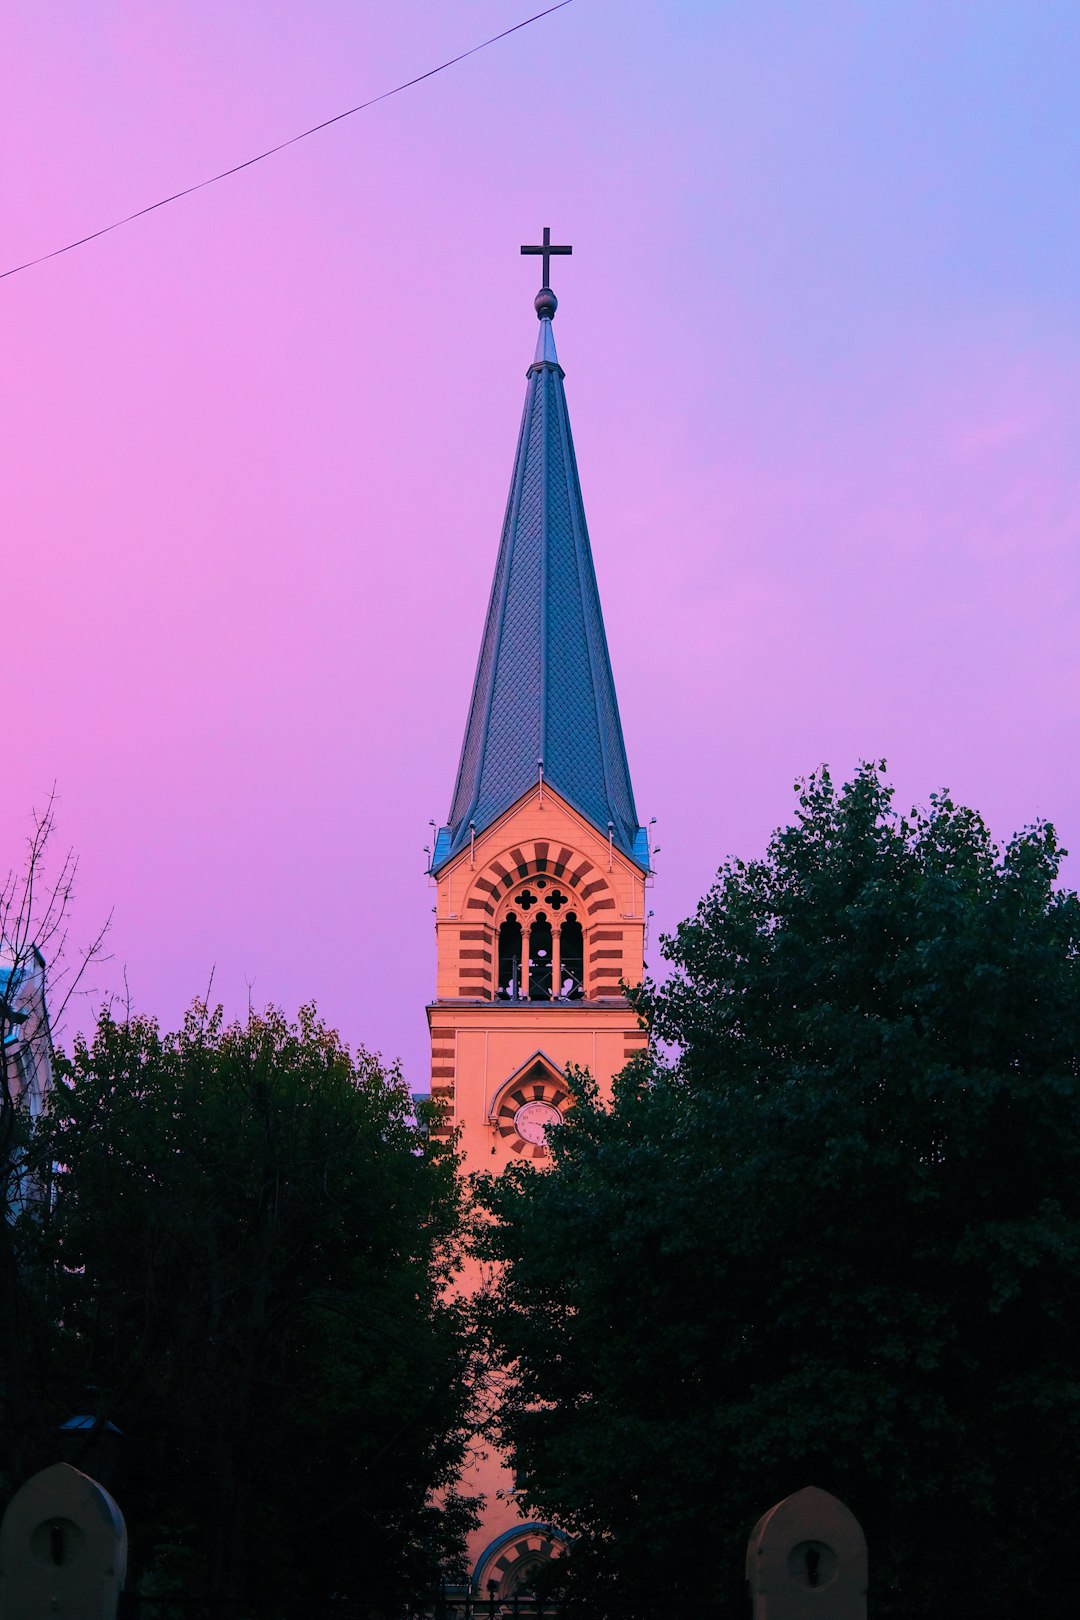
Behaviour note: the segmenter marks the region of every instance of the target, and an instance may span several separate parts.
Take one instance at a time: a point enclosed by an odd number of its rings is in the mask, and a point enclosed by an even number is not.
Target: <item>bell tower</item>
[[[642,979],[649,851],[647,835],[637,818],[610,664],[553,328],[557,302],[549,286],[549,256],[572,251],[552,245],[546,228],[543,246],[521,251],[543,254],[543,286],[534,303],[540,326],[527,388],[511,484],[448,824],[438,829],[430,871],[436,887],[437,987],[429,1007],[432,1094],[447,1106],[446,1132],[458,1128],[465,1171],[498,1171],[521,1157],[544,1167],[547,1131],[567,1107],[566,1066],[586,1067],[603,1090],[647,1040],[620,987]],[[464,1481],[487,1496],[484,1521],[469,1550],[478,1594],[509,1597],[537,1561],[554,1550],[544,1528],[522,1522],[503,1460],[492,1453]]]

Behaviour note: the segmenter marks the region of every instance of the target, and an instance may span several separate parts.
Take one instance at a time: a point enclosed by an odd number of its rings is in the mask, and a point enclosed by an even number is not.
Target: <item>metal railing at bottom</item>
[[[406,1620],[405,1614],[399,1611],[391,1615],[360,1602],[337,1602],[330,1600],[283,1602],[279,1600],[245,1601],[226,1599],[210,1599],[203,1596],[153,1596],[132,1592],[121,1593],[116,1620]]]
[[[390,1610],[361,1600],[255,1601],[212,1599],[202,1596],[172,1595],[144,1595],[134,1591],[121,1594],[116,1620],[563,1620],[559,1603],[517,1594],[506,1599],[483,1597],[459,1589],[434,1592]]]

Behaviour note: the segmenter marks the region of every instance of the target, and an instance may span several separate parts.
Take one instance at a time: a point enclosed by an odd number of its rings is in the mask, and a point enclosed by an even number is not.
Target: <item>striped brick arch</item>
[[[565,846],[538,840],[510,850],[501,857],[491,861],[474,881],[465,905],[470,915],[493,917],[511,891],[528,878],[545,875],[556,879],[571,891],[583,922],[607,911],[615,911],[616,904],[606,880],[594,864]]]
[[[528,1595],[545,1566],[565,1548],[565,1538],[554,1526],[526,1523],[506,1532],[489,1545],[478,1561],[473,1574],[473,1587],[478,1596],[501,1603]]]
[[[518,1111],[530,1102],[543,1102],[563,1112],[568,1098],[564,1075],[560,1069],[539,1051],[510,1078],[495,1095],[489,1116],[498,1134],[514,1152],[525,1158],[543,1159],[549,1155],[546,1145],[527,1142],[518,1133],[515,1122]]]
[[[586,959],[586,997],[617,996],[623,961],[623,929],[618,925],[616,900],[604,874],[595,864],[563,844],[537,840],[515,846],[491,862],[476,876],[464,904],[468,925],[460,934],[459,994],[464,997],[493,997],[498,927],[523,883],[543,876],[566,890],[570,903],[561,915],[573,910],[584,930]],[[536,907],[542,910],[542,895]]]

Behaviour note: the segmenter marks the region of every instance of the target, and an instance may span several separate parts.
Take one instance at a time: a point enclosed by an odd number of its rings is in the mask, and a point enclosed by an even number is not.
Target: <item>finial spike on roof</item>
[[[549,287],[545,286],[540,289],[534,301],[534,305],[538,318],[542,321],[546,319],[552,321],[558,306],[558,301]]]
[[[551,318],[542,318],[532,365],[548,364],[558,366],[559,362],[554,341]]]

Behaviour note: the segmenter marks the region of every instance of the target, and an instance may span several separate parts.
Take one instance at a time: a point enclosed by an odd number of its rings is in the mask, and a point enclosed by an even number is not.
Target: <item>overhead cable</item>
[[[0,272],[1,280],[76,249],[144,216],[240,172],[323,130],[423,82],[463,61],[469,57],[572,3],[572,0],[558,0],[554,4],[498,33],[415,77],[331,117],[245,160],[160,199],[62,246]]]

